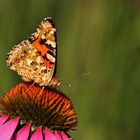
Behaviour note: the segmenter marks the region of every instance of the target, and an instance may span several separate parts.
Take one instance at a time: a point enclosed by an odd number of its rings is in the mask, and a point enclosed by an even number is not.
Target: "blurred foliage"
[[[63,81],[60,89],[71,98],[78,114],[79,125],[76,131],[70,133],[77,140],[136,140],[140,139],[140,57],[140,2],[137,0],[100,0],[96,1],[86,0],[69,1],[59,0],[60,1],[52,0],[42,0],[38,1],[34,0],[1,0],[0,3],[0,78],[0,94],[4,94],[7,90],[21,81],[20,77],[14,72],[7,68],[5,60],[6,55],[14,45],[27,38],[30,34],[34,32],[37,26],[43,18],[49,16],[53,17],[57,28],[58,50],[57,75]],[[85,76],[81,75],[88,72],[92,74]],[[71,87],[66,86],[70,83]]]

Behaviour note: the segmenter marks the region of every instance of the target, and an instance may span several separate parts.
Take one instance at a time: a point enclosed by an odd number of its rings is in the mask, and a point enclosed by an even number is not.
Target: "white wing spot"
[[[47,40],[47,44],[49,44],[54,48],[56,48],[56,42],[50,41],[52,40]]]
[[[54,63],[55,61],[55,57],[51,56],[53,55],[47,54],[47,58],[52,62]]]

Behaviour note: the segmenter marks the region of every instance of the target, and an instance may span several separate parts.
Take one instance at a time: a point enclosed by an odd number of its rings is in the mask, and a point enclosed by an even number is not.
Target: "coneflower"
[[[0,102],[0,140],[72,140],[72,138],[68,135],[68,131],[71,130],[75,129],[75,128],[77,124],[76,113],[73,107],[72,103],[69,99],[69,98],[59,91],[50,87],[45,87],[43,88],[35,84],[34,85],[30,83],[22,83],[10,89],[10,90],[5,94],[1,97]]]

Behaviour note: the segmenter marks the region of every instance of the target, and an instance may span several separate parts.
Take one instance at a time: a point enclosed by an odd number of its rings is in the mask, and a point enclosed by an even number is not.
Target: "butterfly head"
[[[58,77],[53,77],[51,80],[49,85],[52,86],[59,86],[61,83],[60,79],[56,78]]]

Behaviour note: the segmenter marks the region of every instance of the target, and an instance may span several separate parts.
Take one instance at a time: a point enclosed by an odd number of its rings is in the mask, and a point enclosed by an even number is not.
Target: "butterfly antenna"
[[[89,72],[82,74],[76,77],[83,77],[93,74]]]
[[[74,79],[72,78],[76,79],[74,78],[84,77],[88,76],[93,74],[94,73],[86,72],[88,73],[79,74],[75,76],[70,76],[69,79]]]
[[[74,77],[75,76],[70,76],[69,79],[75,79],[80,78],[91,75],[92,74],[94,73],[86,72],[88,73],[85,73],[78,75]],[[73,80],[71,80],[68,82],[63,82],[63,86],[64,85],[68,87],[71,87],[73,85],[71,83],[73,82],[69,82]]]

